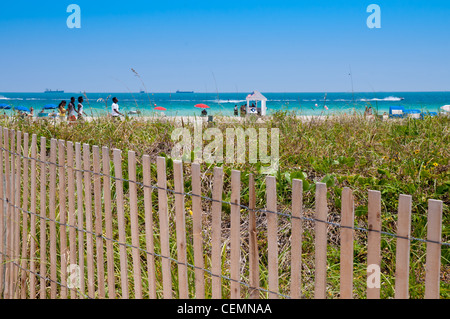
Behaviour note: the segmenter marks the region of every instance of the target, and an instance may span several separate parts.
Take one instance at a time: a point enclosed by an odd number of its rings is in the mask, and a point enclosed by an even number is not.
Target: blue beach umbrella
[[[18,111],[29,112],[30,112],[30,109],[24,106],[15,106],[14,109]]]
[[[0,109],[11,109],[11,106],[10,106],[6,104],[0,104]]]

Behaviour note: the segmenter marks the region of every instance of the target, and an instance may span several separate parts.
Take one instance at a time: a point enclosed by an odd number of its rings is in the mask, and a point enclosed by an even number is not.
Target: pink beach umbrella
[[[197,108],[204,108],[202,109],[210,108],[208,105],[204,104],[198,104],[194,106]]]
[[[157,110],[164,111],[168,110],[166,108],[162,107],[156,107],[153,109]]]

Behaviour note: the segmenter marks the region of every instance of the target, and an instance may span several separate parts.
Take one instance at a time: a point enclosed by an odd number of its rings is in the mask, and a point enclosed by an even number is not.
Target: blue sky
[[[153,1],[58,0],[54,1],[1,1],[0,6],[1,17],[0,24],[0,92],[40,92],[47,88],[63,89],[69,92],[125,92],[143,89],[140,81],[131,73],[131,67],[138,71],[149,92],[172,92],[176,90],[194,90],[200,92],[246,92],[257,90],[264,92],[351,92],[349,70],[351,66],[355,91],[450,91],[450,1],[352,0],[348,1],[328,0],[304,1],[229,0]],[[69,29],[66,24],[68,4],[77,3],[81,9],[81,29]],[[381,7],[381,29],[369,29],[365,22],[370,15],[365,9],[373,3]]]

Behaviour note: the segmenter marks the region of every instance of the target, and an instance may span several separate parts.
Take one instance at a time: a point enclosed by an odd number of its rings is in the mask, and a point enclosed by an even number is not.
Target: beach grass
[[[303,201],[305,217],[314,217],[315,182],[327,183],[329,221],[340,223],[340,198],[343,187],[351,187],[355,198],[355,226],[367,228],[368,190],[379,190],[382,195],[382,231],[396,233],[398,199],[400,194],[412,194],[412,227],[411,236],[426,239],[427,210],[429,198],[444,201],[442,242],[449,242],[450,140],[449,129],[450,117],[426,117],[422,120],[406,119],[382,121],[377,119],[368,121],[362,116],[333,116],[305,121],[286,111],[281,111],[268,118],[262,123],[254,121],[232,121],[215,117],[214,124],[203,123],[205,128],[212,125],[224,132],[231,127],[279,128],[280,168],[275,174],[277,181],[278,211],[285,214],[290,214],[292,178],[302,179],[304,188]],[[180,121],[170,117],[158,121],[139,118],[127,118],[121,121],[113,121],[105,116],[74,124],[16,119],[1,119],[2,126],[40,136],[123,150],[123,164],[124,178],[128,178],[126,151],[133,150],[139,160],[145,154],[150,155],[154,164],[157,156],[167,156],[168,188],[173,189],[171,160],[169,156],[175,143],[171,138],[172,131],[180,125]],[[241,204],[248,205],[248,174],[254,174],[256,183],[257,208],[265,208],[265,175],[260,174],[261,163],[252,164],[247,162],[243,164],[220,164],[225,172],[223,201],[231,201],[231,169],[241,170]],[[284,216],[278,216],[279,279],[280,293],[289,296],[291,219]],[[302,293],[305,298],[314,298],[314,223],[305,222],[302,251]],[[396,237],[382,235],[381,298],[393,298],[395,286],[395,257]],[[339,298],[339,233],[340,229],[329,225],[328,229],[327,292],[329,298]],[[426,244],[418,241],[411,241],[410,298],[423,298],[424,290]],[[366,298],[367,232],[356,231],[355,236],[354,279],[354,298]],[[267,287],[267,262],[266,219],[264,214],[258,214],[257,220],[260,261],[261,287]],[[442,246],[441,271],[441,298],[450,298],[450,255],[448,246]],[[248,211],[242,210],[241,236],[242,242],[242,281],[248,281]],[[223,204],[223,276],[229,276],[229,224],[230,206]],[[210,234],[210,203],[203,202],[204,214],[205,265],[209,270]],[[211,185],[213,165],[202,163],[202,195],[212,197]],[[176,258],[175,224],[171,222],[171,256]],[[138,189],[139,221],[143,223],[143,191]],[[174,296],[177,297],[177,263],[172,263]],[[185,164],[185,192],[191,191],[189,176],[189,164]],[[161,273],[157,266],[157,295],[162,298]],[[192,238],[188,238],[188,262],[193,264]],[[223,278],[223,297],[230,296],[229,282]],[[174,220],[174,198],[169,193],[170,218]],[[187,233],[192,234],[192,221],[188,212],[186,218]],[[154,233],[156,253],[160,255],[159,232]],[[189,268],[189,286],[194,287],[193,269]],[[192,205],[191,198],[186,197],[185,201],[187,213]],[[153,192],[154,211],[157,212],[157,192]],[[206,297],[211,297],[211,287],[207,279]],[[156,169],[152,164],[152,179],[156,183]],[[119,257],[117,252],[116,272],[119,278]],[[182,126],[193,131],[192,125],[182,122]],[[138,179],[142,179],[142,168],[137,168]],[[244,285],[241,290],[244,297],[249,295]],[[129,274],[132,279],[132,265],[129,257]],[[125,195],[128,196],[128,184],[124,182]],[[154,216],[155,228],[159,226],[158,217]],[[144,291],[148,291],[148,283],[144,279]],[[147,260],[147,255],[142,251],[141,260]],[[141,237],[141,247],[145,247],[145,238]],[[146,278],[146,267],[142,266],[142,274]],[[111,191],[115,201],[115,185]],[[192,288],[190,292],[192,298],[196,292]],[[261,292],[261,297],[267,297],[267,292]],[[130,278],[130,292],[134,284]],[[130,212],[127,203],[124,211]],[[117,220],[113,225],[116,233]]]

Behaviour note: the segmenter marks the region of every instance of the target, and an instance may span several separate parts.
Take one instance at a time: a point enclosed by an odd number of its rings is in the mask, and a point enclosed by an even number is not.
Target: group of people
[[[85,115],[83,104],[84,100],[82,96],[78,97],[78,102],[75,107],[76,102],[75,97],[71,97],[71,99],[66,110],[66,101],[62,100],[58,106],[60,119],[64,120],[67,117],[68,122],[73,122],[79,120],[83,120],[83,116]],[[111,107],[111,116],[114,118],[125,115],[119,111],[118,99],[115,97],[112,99],[113,103]]]
[[[242,117],[246,116],[247,112],[247,106],[248,105],[245,104],[241,105],[239,109],[238,110],[238,105],[235,105],[234,110],[234,116],[238,116],[240,110],[240,116]],[[257,114],[257,115],[261,115],[261,110],[258,106],[257,108],[253,102],[251,106],[250,105],[250,110],[255,110]]]
[[[76,102],[75,97],[71,97],[71,99],[68,105],[67,109],[65,108],[67,103],[63,99],[58,106],[59,112],[59,117],[63,120],[67,115],[67,120],[71,122],[78,120],[82,120],[85,113],[84,112],[84,108],[83,104],[84,100],[82,96],[78,97],[78,102],[76,106],[75,107]]]

